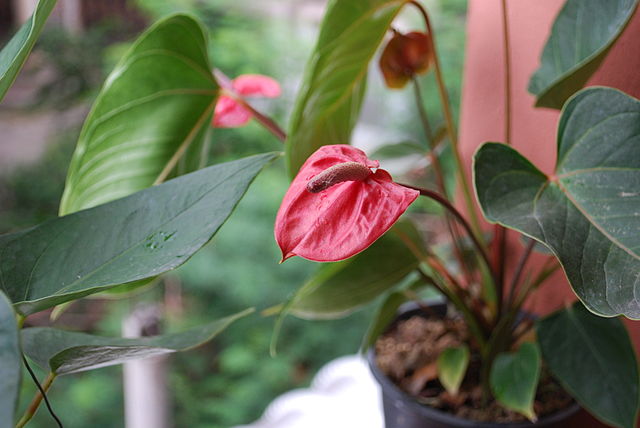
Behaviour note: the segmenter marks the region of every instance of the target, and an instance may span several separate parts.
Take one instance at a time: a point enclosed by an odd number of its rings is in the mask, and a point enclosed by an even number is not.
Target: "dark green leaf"
[[[174,15],[158,22],[144,33],[123,57],[107,79],[84,125],[72,159],[60,208],[61,215],[87,208],[119,198],[150,186],[173,170],[181,156],[186,153],[190,155],[183,158],[182,173],[197,169],[198,157],[186,150],[191,146],[192,152],[201,150],[218,94],[218,87],[212,75],[207,53],[207,36],[198,21],[188,15]]]
[[[595,416],[609,424],[621,427],[635,427],[639,396],[639,386],[637,362],[633,346],[622,322],[617,319],[606,319],[592,315],[581,304],[577,303],[570,307],[555,313],[536,322],[536,331],[544,360],[553,374],[580,404]]]
[[[105,337],[50,328],[29,328],[22,331],[22,343],[24,352],[40,366],[58,375],[68,374],[123,363],[129,360],[143,358],[191,349],[211,340],[236,320],[251,313],[254,309],[249,309],[242,312],[178,333],[150,337],[132,338]]]
[[[0,284],[21,313],[30,314],[67,301],[72,300],[126,283],[153,277],[181,265],[198,250],[207,243],[230,214],[254,178],[264,166],[279,155],[271,153],[251,157],[210,167],[175,179],[110,203],[49,221],[31,229],[0,237]]]
[[[568,102],[561,117],[558,134],[558,161],[554,176],[548,177],[510,147],[490,142],[480,148],[475,157],[475,183],[479,200],[485,215],[489,220],[517,230],[545,244],[558,257],[575,292],[590,310],[605,316],[623,314],[631,318],[640,318],[640,302],[636,296],[640,294],[640,191],[640,102],[616,90],[604,88],[591,88],[582,91]]]
[[[14,426],[14,418],[20,390],[21,376],[22,371],[21,364],[21,353],[20,349],[18,328],[14,311],[10,302],[1,290],[0,293],[0,428],[9,428]]]
[[[463,346],[446,348],[439,356],[437,361],[438,373],[438,377],[441,383],[450,394],[456,395],[467,371],[470,357],[469,348],[465,345],[461,345]]]
[[[597,69],[614,43],[627,25],[637,6],[637,0],[568,0],[556,19],[542,54],[540,67],[531,78],[528,90],[537,97],[536,106],[560,109],[568,98],[580,89]]]
[[[304,286],[300,288],[287,307],[296,316],[309,319],[329,319],[343,317],[394,287],[418,266],[419,262],[415,254],[405,243],[411,229],[406,224],[401,227],[396,225],[365,251],[345,261],[322,265],[317,272]]]
[[[493,364],[490,376],[491,389],[497,401],[507,408],[519,412],[532,421],[536,420],[533,405],[540,372],[540,352],[535,343],[523,343],[517,352],[499,354]]]
[[[14,81],[32,49],[49,15],[56,4],[56,0],[40,0],[37,5],[31,18],[21,26],[19,30],[10,40],[0,53],[0,101],[4,96]]]
[[[340,144],[349,144],[351,132],[357,120],[365,90],[368,65],[395,17],[408,0],[333,0],[329,5],[322,24],[317,44],[306,67],[304,80],[291,117],[286,150],[288,168],[292,176],[296,174],[299,168],[310,155],[323,145]]]

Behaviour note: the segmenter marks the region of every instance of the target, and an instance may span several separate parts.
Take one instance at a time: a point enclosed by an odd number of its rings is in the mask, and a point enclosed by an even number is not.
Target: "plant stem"
[[[531,239],[528,244],[517,265],[510,284],[507,302],[507,308],[511,307],[513,303],[515,296],[516,287],[519,281],[523,271],[525,265],[535,245],[535,241]]]
[[[507,0],[502,0],[502,5],[501,12],[503,24],[504,73],[504,137],[506,144],[511,145],[512,136],[511,135],[512,110],[511,101],[511,71],[510,42],[508,20]],[[507,231],[504,227],[497,224],[494,227],[494,239],[492,252],[494,263],[494,268],[499,282],[496,285],[498,297],[497,301],[498,307],[498,315],[502,312],[504,292],[504,269],[506,254]]]
[[[409,188],[419,191],[421,195],[434,200],[442,205],[448,212],[452,214],[463,227],[469,236],[477,250],[481,256],[488,269],[494,274],[489,258],[477,236],[474,234],[470,225],[458,210],[444,197],[436,192],[426,189],[401,183],[397,183],[403,186]]]
[[[266,129],[270,132],[283,143],[286,141],[287,135],[282,129],[274,120],[258,111],[245,100],[240,97],[234,98],[248,110],[252,113],[253,117]]]
[[[59,427],[62,428],[63,426],[60,420],[54,412],[48,399],[46,393],[52,384],[56,376],[55,374],[51,373],[48,374],[43,384],[41,386],[24,356],[23,357],[24,364],[38,388],[38,391],[32,401],[23,415],[16,425],[16,428],[22,428],[28,423],[35,414],[43,399],[51,415],[54,419]]]
[[[425,281],[431,284],[442,294],[459,310],[468,326],[472,335],[477,342],[481,350],[481,354],[485,352],[486,343],[486,339],[477,319],[470,309],[456,293],[444,286],[443,286],[430,276],[425,273],[422,269],[418,268],[418,272]]]
[[[427,142],[430,147],[429,156],[436,178],[436,182],[440,192],[446,196],[447,194],[445,183],[443,170],[435,150],[436,144],[425,107],[421,92],[420,84],[415,74],[412,78],[416,105]],[[462,270],[469,284],[472,279],[471,272],[464,257],[460,242],[451,220],[449,212],[445,214],[447,227],[453,241],[454,252]]]
[[[435,35],[431,25],[428,13],[417,0],[411,0],[409,3],[413,5],[419,10],[423,17],[428,33],[434,60],[434,65],[437,84],[448,132],[453,151],[456,168],[461,185],[465,204],[470,217],[473,235],[474,233],[478,241],[484,244],[484,240],[481,229],[479,219],[477,215],[471,194],[471,188],[465,172],[459,150],[456,132],[447,92],[443,77],[435,42]]]

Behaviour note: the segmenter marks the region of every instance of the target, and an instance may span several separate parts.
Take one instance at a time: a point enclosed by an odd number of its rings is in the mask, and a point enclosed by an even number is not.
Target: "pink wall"
[[[504,141],[504,78],[501,7],[501,0],[469,0],[466,55],[460,131],[460,141],[462,153],[470,175],[471,157],[478,146],[487,141]],[[540,55],[553,21],[565,0],[512,0],[508,2],[512,64],[512,144],[545,172],[552,172],[555,162],[555,135],[559,112],[555,110],[534,108],[534,98],[526,90],[529,78],[538,66]],[[640,12],[634,18],[588,85],[614,86],[640,99]],[[540,291],[530,308],[536,312],[545,313],[558,308],[575,298],[562,272],[558,272]],[[515,236],[510,236],[508,253],[515,261],[522,248]],[[640,349],[640,321],[628,322],[637,349]],[[533,262],[539,265],[544,258],[537,255]],[[584,426],[599,426],[594,421]]]
[[[504,141],[504,77],[501,8],[501,0],[469,0],[466,56],[460,130],[461,150],[470,175],[471,157],[478,146],[487,141]],[[538,66],[540,54],[550,31],[550,26],[565,0],[520,0],[508,2],[512,61],[512,144],[545,172],[552,172],[555,162],[555,135],[559,112],[551,109],[534,108],[534,97],[526,91],[529,78]],[[636,15],[589,84],[613,86],[640,98],[640,13]],[[556,308],[574,298],[561,272],[547,283],[533,305],[534,310],[545,312]],[[516,259],[521,245],[511,239],[509,253]]]

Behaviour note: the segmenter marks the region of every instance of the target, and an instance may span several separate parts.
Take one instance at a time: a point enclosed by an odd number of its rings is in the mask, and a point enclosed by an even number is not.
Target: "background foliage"
[[[274,397],[291,388],[304,387],[317,369],[332,358],[357,351],[372,311],[369,306],[345,320],[317,323],[288,318],[279,341],[279,355],[272,359],[267,353],[274,320],[257,316],[238,321],[214,342],[196,350],[172,357],[170,378],[176,426],[203,427],[227,427],[255,420]],[[262,301],[260,310],[282,301],[301,284],[314,268],[313,263],[294,259],[278,267],[279,254],[272,236],[273,219],[288,182],[281,160],[260,175],[216,239],[171,278],[185,290],[184,312],[168,313],[167,330],[172,331],[229,314]],[[266,20],[255,14],[247,14],[240,8],[229,8],[227,2],[181,0],[170,2],[137,0],[150,22],[167,13],[186,10],[195,14],[207,25],[211,41],[210,57],[229,77],[251,72],[272,75],[283,84],[284,97],[267,105],[256,104],[284,123],[316,32],[291,40],[287,21]],[[101,25],[78,37],[48,29],[35,49],[47,55],[58,70],[55,81],[41,89],[39,108],[92,102],[99,85],[128,45],[122,35],[131,35],[131,30],[121,32],[118,22]],[[73,127],[55,139],[39,162],[0,175],[0,233],[16,230],[55,217],[72,149],[80,130]],[[58,378],[53,388],[52,403],[68,426],[117,427],[122,419],[121,366]],[[108,335],[120,335],[120,319],[137,304],[166,297],[162,286],[145,291],[132,300],[110,301],[91,299],[73,304],[56,325]],[[434,20],[437,24],[443,64],[455,110],[458,104],[463,53],[466,0],[434,2]],[[375,123],[378,117],[387,117],[389,128],[404,129],[405,135],[388,135],[392,138],[418,140],[420,134],[408,91],[387,93],[388,103],[382,106],[374,101],[384,89],[376,70],[370,74],[369,89],[363,112],[364,123]],[[253,123],[239,130],[217,130],[212,134],[211,163],[282,148],[279,142]],[[439,121],[435,87],[429,76],[422,90],[435,122]],[[31,424],[35,427],[50,427],[50,418],[42,409]],[[21,401],[26,406],[35,389],[26,381]],[[370,129],[356,129],[356,141],[365,141]],[[73,55],[80,50],[92,55]]]

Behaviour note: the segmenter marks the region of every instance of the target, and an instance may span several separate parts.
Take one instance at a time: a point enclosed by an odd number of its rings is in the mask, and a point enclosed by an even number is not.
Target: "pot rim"
[[[367,359],[368,365],[373,375],[381,387],[383,394],[387,395],[394,400],[400,400],[415,412],[421,415],[441,423],[462,427],[489,428],[493,427],[510,428],[525,428],[535,426],[544,426],[554,424],[567,419],[577,413],[581,408],[579,404],[574,400],[572,404],[563,409],[539,419],[534,423],[528,421],[522,422],[482,422],[464,418],[449,413],[420,403],[407,393],[401,389],[384,374],[379,368],[376,363],[375,350],[375,346],[370,346],[367,351]],[[399,320],[406,317],[410,313],[418,311],[416,304],[412,308],[399,311],[395,318],[388,326],[392,326]],[[439,302],[430,302],[430,306],[437,307],[442,310],[446,310],[446,304]]]

